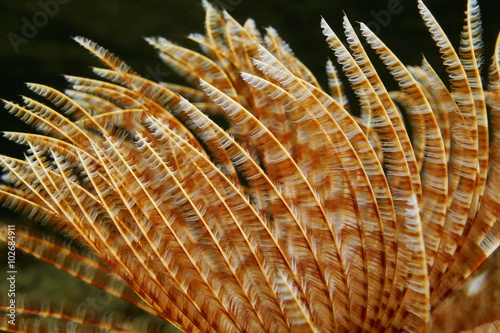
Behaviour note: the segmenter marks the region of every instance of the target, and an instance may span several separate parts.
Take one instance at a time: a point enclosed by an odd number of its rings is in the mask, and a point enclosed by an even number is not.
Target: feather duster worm
[[[500,215],[499,172],[500,47],[498,40],[486,83],[480,76],[483,65],[479,11],[476,1],[469,0],[459,50],[455,50],[429,10],[419,1],[418,8],[441,54],[449,79],[445,84],[425,59],[420,67],[405,67],[384,43],[363,23],[357,33],[347,18],[343,21],[345,44],[322,19],[321,26],[328,43],[359,104],[359,115],[352,114],[334,62],[327,63],[329,89],[325,91],[272,28],[261,34],[250,19],[242,25],[206,2],[206,34],[189,36],[203,48],[203,55],[162,38],[148,38],[163,60],[188,81],[192,87],[154,82],[141,76],[107,50],[82,36],[74,39],[107,66],[93,69],[101,79],[66,76],[72,87],[63,93],[40,84],[28,84],[29,89],[48,101],[46,105],[26,96],[23,107],[7,101],[4,108],[35,128],[40,134],[4,133],[9,139],[29,147],[26,160],[0,156],[7,184],[0,187],[2,204],[60,229],[90,249],[88,254],[50,237],[40,237],[28,231],[17,230],[17,248],[42,259],[189,332],[341,332],[430,331],[435,311],[497,247],[500,241],[497,221]],[[59,328],[78,327],[83,330],[135,331],[128,321],[104,316],[92,322],[70,308],[39,307],[29,303],[18,307],[20,326],[12,327],[3,315],[0,328],[10,331],[48,330],[47,318],[54,319]],[[367,45],[378,55],[399,86],[399,91],[388,91],[368,57]],[[482,332],[499,325],[495,322],[476,329]],[[8,240],[8,227],[1,225],[2,239]]]

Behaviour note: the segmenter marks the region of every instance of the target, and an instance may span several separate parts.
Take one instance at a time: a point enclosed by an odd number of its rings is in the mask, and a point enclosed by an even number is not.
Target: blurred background
[[[89,0],[85,1],[67,0],[0,0],[0,98],[20,103],[20,95],[34,96],[25,86],[25,82],[42,83],[62,90],[67,86],[60,74],[67,74],[94,77],[89,67],[101,64],[72,40],[71,36],[84,36],[109,49],[141,74],[157,80],[182,82],[163,65],[152,48],[142,38],[146,36],[162,36],[181,45],[193,47],[194,45],[184,37],[193,32],[204,33],[204,11],[200,0]],[[253,18],[259,27],[273,26],[299,57],[312,71],[322,84],[327,83],[324,68],[327,57],[334,58],[332,51],[328,49],[320,27],[320,16],[324,18],[337,33],[341,34],[342,14],[346,13],[352,22],[361,21],[368,24],[399,57],[406,64],[419,65],[423,54],[443,73],[437,49],[419,15],[416,0],[357,0],[351,1],[329,0],[314,0],[295,2],[283,0],[215,0],[215,4],[224,8],[242,24],[247,18]],[[463,23],[466,1],[428,0],[426,4],[440,23],[454,45],[458,45],[460,31]],[[42,297],[55,294],[57,290],[61,290],[59,273],[48,268],[44,272],[48,279],[40,279],[37,261],[19,256],[27,281],[19,282],[21,290],[36,293]],[[484,24],[485,58],[489,64],[500,25],[500,3],[496,0],[479,1]],[[31,130],[0,107],[0,131],[24,131]],[[0,154],[22,156],[23,148],[0,138]],[[18,219],[5,210],[0,210],[0,219]],[[465,302],[476,311],[486,303]],[[498,310],[498,298],[495,288],[490,295]],[[449,313],[443,311],[443,319],[446,324]],[[1,252],[0,267],[4,266],[3,252]],[[496,265],[488,271],[499,272]],[[449,307],[458,310],[461,306],[456,304]],[[467,315],[469,310],[463,310],[462,314]],[[63,297],[70,297],[65,291]],[[458,304],[465,303],[459,299]],[[499,279],[491,275],[491,279]]]

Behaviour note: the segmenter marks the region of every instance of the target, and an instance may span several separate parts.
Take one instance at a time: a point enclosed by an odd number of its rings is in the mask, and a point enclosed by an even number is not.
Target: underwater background
[[[147,36],[162,36],[183,46],[195,46],[184,37],[193,32],[204,33],[204,11],[200,0],[147,0],[143,1],[125,0],[42,0],[32,1],[0,0],[0,98],[20,103],[20,95],[33,96],[23,82],[41,83],[64,91],[66,85],[61,73],[95,78],[90,68],[102,64],[70,38],[80,35],[91,39],[113,52],[140,74],[158,81],[182,82],[158,57],[155,50],[142,39]],[[326,83],[325,64],[328,57],[335,58],[326,43],[320,27],[320,17],[324,17],[333,30],[340,35],[342,18],[344,11],[352,22],[362,21],[372,28],[405,64],[419,65],[423,54],[438,69],[440,62],[438,51],[418,13],[416,0],[356,0],[352,1],[320,0],[294,2],[282,0],[218,0],[211,2],[224,8],[242,24],[248,17],[254,19],[258,27],[273,26],[294,51],[297,56],[317,77],[320,83]],[[16,292],[41,299],[65,300],[77,304],[101,299],[101,306],[108,310],[116,307],[97,290],[74,278],[64,278],[67,274],[17,251],[18,279]],[[454,45],[458,45],[466,4],[466,0],[427,0],[426,4],[434,15]],[[500,28],[500,0],[484,0],[479,2],[483,20],[486,64],[489,63],[496,37]],[[500,291],[492,285],[488,300],[468,301],[469,307],[475,310],[486,305],[489,311],[498,311],[500,307]],[[28,127],[4,110],[0,110],[0,131],[30,131]],[[24,149],[0,137],[0,154],[21,157]],[[0,280],[5,281],[6,250],[3,243],[0,243]],[[0,219],[19,223],[23,220],[4,209],[0,209]],[[498,252],[485,269],[498,272]],[[118,308],[125,313],[136,316],[131,306],[119,303]],[[6,294],[3,282],[0,286],[0,297]]]

